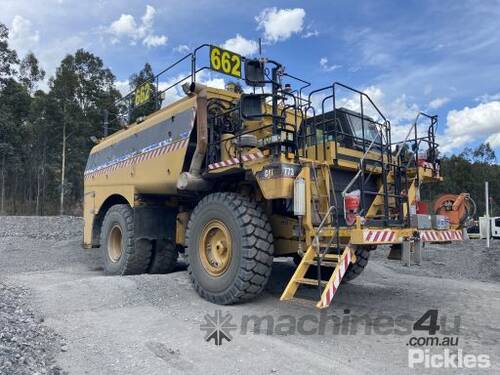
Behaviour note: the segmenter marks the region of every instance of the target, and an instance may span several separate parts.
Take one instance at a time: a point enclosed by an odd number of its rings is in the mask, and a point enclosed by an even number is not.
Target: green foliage
[[[19,81],[24,84],[30,93],[32,93],[36,86],[38,82],[43,81],[45,75],[45,71],[40,68],[38,61],[35,55],[30,51],[23,59],[20,64],[19,71]]]
[[[66,212],[78,212],[75,207],[81,206],[83,190],[83,173],[88,155],[92,145],[90,135],[99,137],[103,135],[101,109],[109,106],[121,96],[114,86],[115,77],[99,57],[81,49],[65,57],[57,69],[55,75],[49,79],[49,92],[36,91],[37,85],[45,78],[45,72],[40,67],[35,55],[31,52],[19,62],[16,52],[8,48],[8,29],[0,23],[0,208],[1,212],[15,214],[52,214],[57,212],[61,189],[63,136],[65,141],[65,159],[64,195]]]
[[[18,62],[17,53],[9,48],[8,43],[8,39],[9,33],[8,29],[5,25],[0,23],[0,89],[3,84],[7,80],[15,73],[14,67]]]

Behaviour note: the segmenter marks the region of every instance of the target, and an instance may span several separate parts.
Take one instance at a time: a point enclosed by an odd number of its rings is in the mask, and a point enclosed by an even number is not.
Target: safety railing
[[[178,90],[181,84],[187,82],[196,82],[197,76],[203,71],[210,69],[210,66],[206,65],[198,66],[199,54],[201,50],[210,48],[210,44],[203,44],[168,66],[153,77],[140,82],[134,83],[137,85],[131,91],[118,100],[110,107],[103,111],[104,136],[106,136],[111,132],[121,129],[138,120],[158,110],[164,105],[163,101],[166,100],[167,94],[173,90]],[[179,73],[175,76],[172,82],[167,79],[172,72],[176,69],[182,68],[184,63],[183,73]],[[242,57],[243,62],[246,58]]]

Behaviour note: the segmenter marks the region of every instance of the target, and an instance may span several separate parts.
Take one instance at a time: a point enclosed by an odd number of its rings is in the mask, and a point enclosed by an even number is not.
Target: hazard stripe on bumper
[[[463,234],[461,230],[456,230],[440,231],[431,230],[427,231],[420,231],[420,238],[425,242],[433,242],[454,241],[459,241],[463,240]]]
[[[393,243],[396,238],[396,232],[391,230],[364,230],[363,233],[363,238],[364,242],[371,243]]]

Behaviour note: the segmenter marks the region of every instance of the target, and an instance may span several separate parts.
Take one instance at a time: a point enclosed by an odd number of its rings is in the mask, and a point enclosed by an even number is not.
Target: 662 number
[[[219,48],[220,47],[210,46],[210,68],[216,71],[236,77],[241,78],[241,56],[235,53]]]

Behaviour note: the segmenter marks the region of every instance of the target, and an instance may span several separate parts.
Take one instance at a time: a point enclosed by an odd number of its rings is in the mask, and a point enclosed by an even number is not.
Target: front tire
[[[268,282],[272,266],[274,248],[271,227],[265,214],[255,201],[234,193],[215,193],[207,196],[200,201],[191,215],[186,232],[186,260],[188,264],[188,271],[196,291],[205,299],[213,303],[226,305],[236,303],[253,298],[260,294]]]
[[[362,273],[368,262],[369,257],[370,255],[370,251],[374,249],[369,246],[356,246],[355,253],[357,259],[355,263],[351,263],[348,267],[346,272],[342,280],[348,282],[355,279]]]
[[[123,204],[112,206],[107,212],[104,218],[101,230],[101,247],[104,266],[104,272],[109,275],[125,275],[140,274],[147,271],[151,260],[151,242],[147,240],[142,240],[136,241],[134,237],[134,217],[132,208],[129,205]]]

